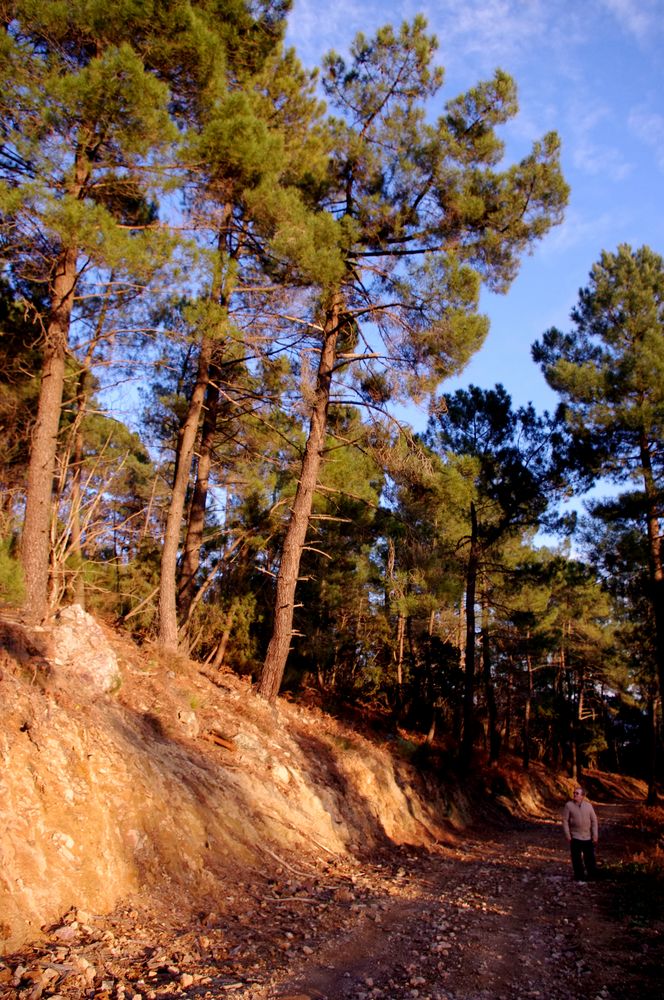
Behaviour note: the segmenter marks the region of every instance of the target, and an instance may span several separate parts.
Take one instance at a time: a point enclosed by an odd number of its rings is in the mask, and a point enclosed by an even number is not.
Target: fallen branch
[[[269,855],[281,865],[300,877],[305,879],[310,877],[310,873],[303,872],[296,869],[278,855],[262,844],[258,845],[260,849]]]
[[[322,903],[323,901],[312,897],[296,896],[282,897],[270,896],[261,897],[263,898],[278,903],[295,902],[318,903]]]
[[[233,752],[236,750],[236,745],[230,740],[229,740],[212,730],[210,730],[203,733],[203,738],[206,740]]]
[[[327,847],[315,838],[309,834],[307,834],[308,839],[322,850],[326,852],[330,855],[334,857],[338,856],[337,852],[334,851]]]
[[[322,850],[326,852],[331,856],[338,857],[338,853],[332,850],[323,844],[311,835],[302,831],[291,822],[275,813],[264,810],[263,815],[268,817],[279,823],[287,828],[296,832],[305,837]]]

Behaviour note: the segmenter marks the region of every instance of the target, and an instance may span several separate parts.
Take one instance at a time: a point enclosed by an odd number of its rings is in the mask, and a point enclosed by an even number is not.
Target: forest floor
[[[277,875],[243,867],[214,911],[192,912],[167,882],[147,899],[137,899],[102,918],[74,911],[42,943],[0,962],[0,996],[153,1000],[164,997],[305,1000],[519,1000],[527,998],[546,1000],[654,1000],[662,996],[661,970],[664,965],[664,919],[661,868],[651,867],[653,857],[662,855],[655,831],[644,828],[645,809],[637,803],[623,800],[596,805],[600,823],[600,879],[590,884],[574,884],[558,818],[496,822],[469,829],[457,842],[429,849],[395,848],[376,853],[363,863],[330,857],[314,869],[310,861],[273,854]]]

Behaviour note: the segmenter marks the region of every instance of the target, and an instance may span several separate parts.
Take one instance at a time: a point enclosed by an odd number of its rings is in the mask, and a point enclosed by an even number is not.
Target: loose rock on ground
[[[266,869],[240,869],[225,895],[194,913],[165,883],[160,894],[142,902],[139,897],[105,918],[73,910],[40,946],[4,959],[0,967],[1,997],[115,1000],[155,1000],[162,997],[318,1000],[631,1000],[653,1000],[661,996],[663,917],[625,911],[624,862],[638,854],[642,836],[627,807],[598,806],[601,826],[600,858],[603,876],[596,884],[578,885],[573,882],[557,817],[469,833],[453,847],[440,845],[430,850],[384,849],[364,864],[328,857],[317,867],[301,858],[266,856]]]

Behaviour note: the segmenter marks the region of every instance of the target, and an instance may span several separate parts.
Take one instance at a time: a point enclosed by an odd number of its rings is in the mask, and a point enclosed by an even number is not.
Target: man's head
[[[573,796],[575,801],[580,801],[584,798],[585,794],[584,789],[577,785],[573,792]]]

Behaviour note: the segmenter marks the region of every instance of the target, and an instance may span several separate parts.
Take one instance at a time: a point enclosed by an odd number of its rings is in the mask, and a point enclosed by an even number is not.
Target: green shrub
[[[5,603],[16,606],[22,604],[25,594],[22,568],[19,562],[12,554],[12,539],[0,539],[0,599]]]

